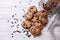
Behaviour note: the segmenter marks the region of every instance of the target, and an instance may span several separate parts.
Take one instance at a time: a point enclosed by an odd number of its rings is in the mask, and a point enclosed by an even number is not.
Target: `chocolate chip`
[[[25,28],[28,29],[28,27]]]
[[[15,7],[16,9],[16,6]]]
[[[26,10],[22,9],[23,12],[26,12],[24,11]]]
[[[26,36],[22,37],[25,38],[25,37]]]
[[[13,35],[12,38],[14,37]]]
[[[36,36],[33,37],[36,38]]]
[[[13,31],[14,34],[16,31]]]
[[[19,24],[16,25],[19,26]]]
[[[25,31],[22,32],[25,33]]]
[[[13,33],[10,34],[13,35]]]
[[[15,24],[13,22],[10,23]]]
[[[17,23],[16,21],[15,23]]]
[[[14,15],[11,16],[14,17]]]
[[[18,23],[18,19],[14,18],[14,21],[15,19]]]
[[[22,21],[21,18],[20,21]]]
[[[21,10],[24,11],[24,9]]]
[[[46,12],[44,11],[43,9],[42,13]]]
[[[28,35],[27,33],[26,36]]]
[[[24,30],[23,28],[22,31]]]
[[[21,31],[17,30],[15,31],[21,33]]]
[[[12,27],[16,26],[14,25],[10,26]]]
[[[19,28],[18,25],[17,28]]]
[[[28,35],[29,38],[31,35]]]
[[[32,0],[29,1],[32,2]]]
[[[30,8],[33,9],[33,8],[34,7]]]
[[[23,15],[23,17],[24,17],[24,16]]]
[[[30,3],[29,4],[30,6]]]
[[[9,22],[9,20],[6,21]]]
[[[29,31],[24,31],[26,32],[26,36],[28,36],[29,35]]]
[[[18,2],[21,3],[21,1]]]
[[[15,33],[17,33],[15,32],[21,33],[21,31],[17,30],[12,32]]]
[[[17,15],[16,13],[15,15]]]
[[[13,27],[12,25],[11,27]]]

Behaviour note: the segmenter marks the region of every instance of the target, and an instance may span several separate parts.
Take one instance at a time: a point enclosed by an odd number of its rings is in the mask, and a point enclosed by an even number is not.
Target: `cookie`
[[[36,22],[38,19],[38,17],[34,17],[30,20],[33,22]]]
[[[43,17],[47,17],[47,12],[43,10],[39,10],[37,13],[37,15]]]
[[[48,2],[52,3],[56,3],[56,4],[60,1],[58,0],[48,0]]]
[[[34,13],[37,12],[37,8],[35,6],[31,6],[28,8],[28,12]]]
[[[27,12],[27,14],[26,12],[24,16],[25,20],[31,20],[33,16],[34,15],[30,12]]]
[[[43,27],[43,25],[42,25],[40,21],[40,23],[36,22],[35,21],[34,26],[40,26],[40,31]]]
[[[44,18],[40,18],[42,19],[40,20],[43,25],[46,25],[48,23],[48,19]]]
[[[29,29],[31,26],[31,22],[29,21],[23,21],[21,24],[24,29]]]
[[[48,11],[51,11],[58,5],[59,1],[60,0],[49,0],[45,3],[43,3],[43,8]]]
[[[50,5],[43,3],[43,8],[48,11],[50,11],[52,8]]]
[[[41,33],[40,26],[32,26],[30,29],[31,34],[35,36],[39,35]]]

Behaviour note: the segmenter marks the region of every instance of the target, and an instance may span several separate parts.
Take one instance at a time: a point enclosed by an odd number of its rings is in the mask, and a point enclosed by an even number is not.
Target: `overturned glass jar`
[[[46,27],[50,33],[54,40],[60,40],[60,0],[48,0],[44,1],[42,0],[38,3],[41,3],[38,5],[43,7],[43,10],[46,10],[48,13],[48,17],[50,15],[51,18],[50,18],[49,22]],[[41,4],[42,4],[43,5],[41,5]],[[51,11],[53,12],[50,12]]]
[[[49,30],[54,40],[60,40],[60,4],[59,2],[55,10],[51,13],[52,17],[50,23],[49,21],[47,28],[48,26],[48,32]]]

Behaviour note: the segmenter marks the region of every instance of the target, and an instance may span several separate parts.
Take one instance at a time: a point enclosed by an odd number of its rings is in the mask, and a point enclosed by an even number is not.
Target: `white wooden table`
[[[26,11],[29,5],[28,3],[30,3],[30,5],[35,5],[38,9],[38,6],[39,8],[38,3],[40,0],[32,0],[31,4],[29,1],[30,0],[0,0],[0,40],[53,40],[50,34],[50,32],[46,31],[45,27],[42,32],[42,35],[38,37],[34,38],[33,37],[27,38],[29,37],[22,38],[26,35],[22,33],[21,34],[17,33],[16,32],[14,36],[16,37],[12,38],[11,35],[11,34],[15,29],[16,31],[16,28],[12,28],[9,26],[13,24],[7,22],[7,20],[12,20],[14,19],[10,16],[13,15],[16,13],[17,13],[17,14],[16,18],[20,19],[24,13],[22,10],[23,9]],[[21,28],[21,25],[19,30],[21,30],[22,26]],[[18,2],[21,1],[21,3]],[[16,9],[15,7],[16,5]],[[19,21],[18,23],[20,23]]]

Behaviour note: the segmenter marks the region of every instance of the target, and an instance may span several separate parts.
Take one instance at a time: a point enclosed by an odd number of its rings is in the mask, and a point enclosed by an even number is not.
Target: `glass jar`
[[[50,32],[53,38],[54,38],[54,40],[60,40],[60,3],[57,5],[56,9],[54,10],[54,12],[53,12],[53,16],[51,20],[54,19],[51,23],[48,29]],[[55,15],[55,16],[54,16]],[[53,17],[54,17],[54,18]]]

